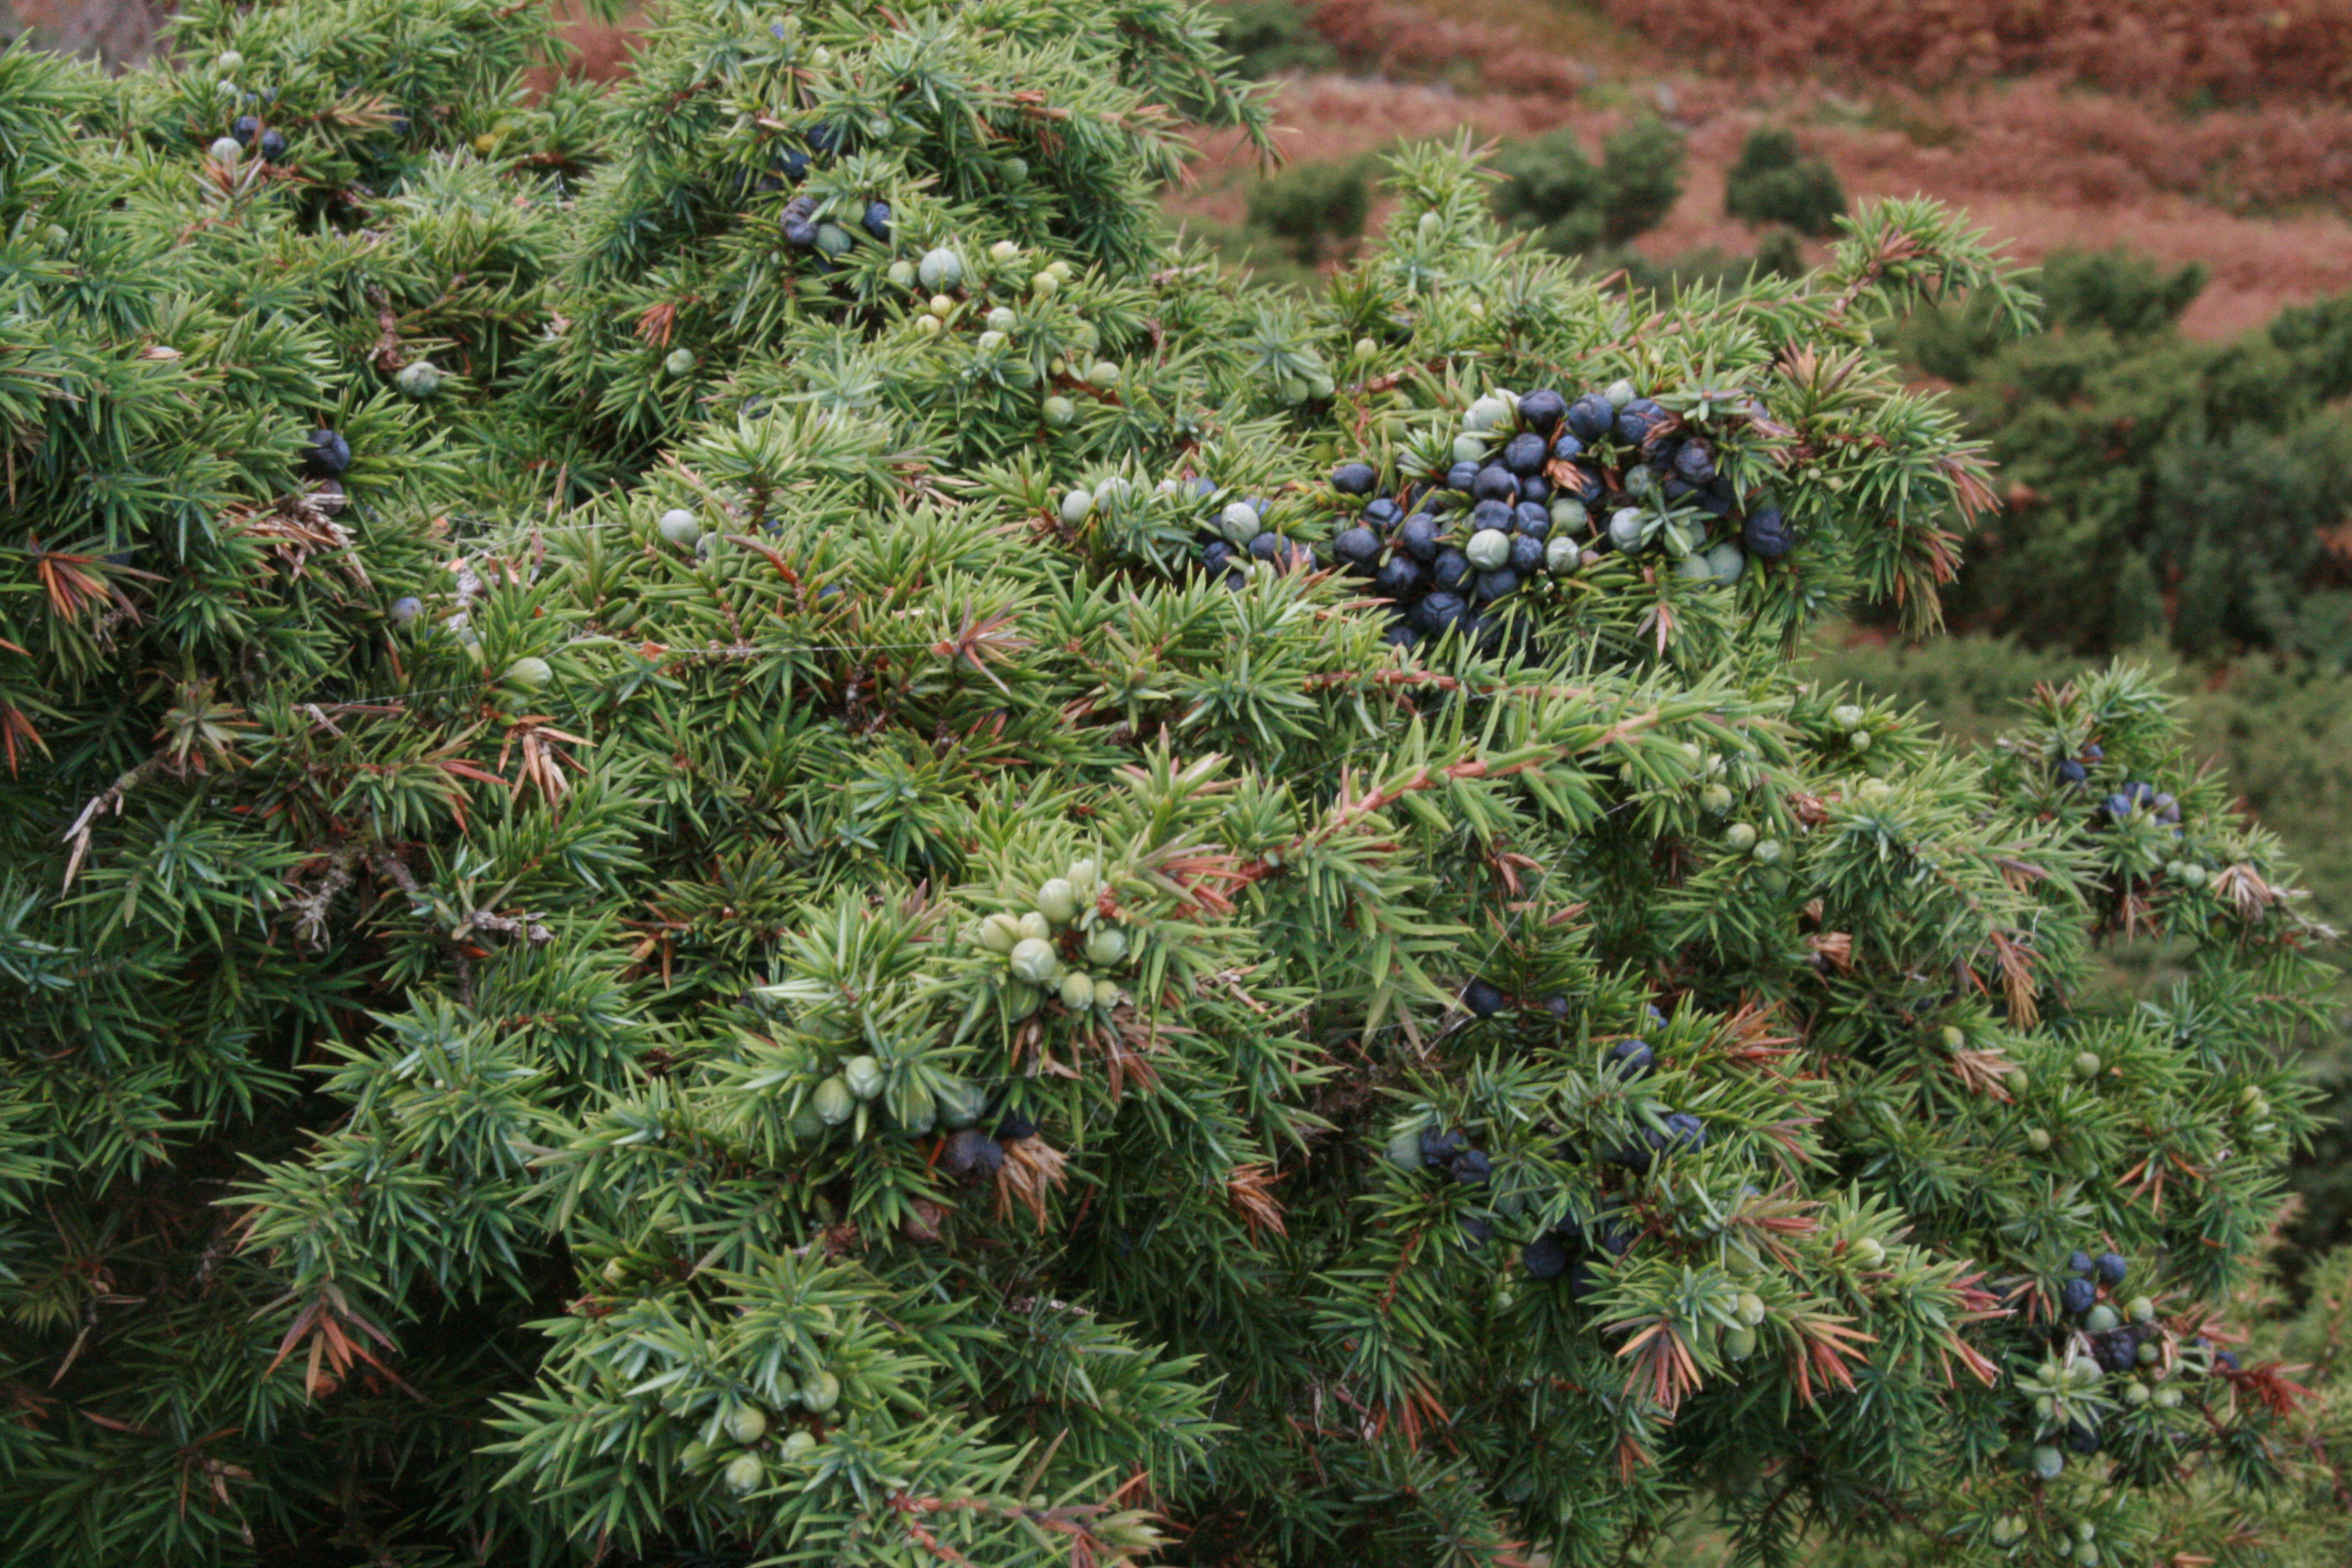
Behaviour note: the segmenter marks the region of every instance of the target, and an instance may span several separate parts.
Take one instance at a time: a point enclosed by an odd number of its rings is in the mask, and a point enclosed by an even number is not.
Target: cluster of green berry
[[[1037,889],[1025,911],[992,913],[980,922],[972,937],[982,948],[1004,959],[1006,973],[1001,994],[1011,1018],[1028,1018],[1052,995],[1071,1014],[1108,1013],[1126,998],[1118,981],[1100,972],[1120,969],[1129,958],[1129,936],[1098,907],[1103,882],[1097,861],[1084,858],[1071,863],[1066,876],[1045,879]]]
[[[739,1403],[713,1415],[701,1437],[686,1445],[677,1457],[680,1469],[688,1475],[701,1475],[717,1467],[720,1483],[731,1493],[744,1497],[761,1489],[769,1479],[771,1460],[790,1463],[807,1459],[819,1447],[823,1418],[835,1412],[843,1394],[843,1383],[834,1372],[820,1368],[800,1381],[789,1402],[809,1420],[772,1437],[772,1414],[755,1404]]]

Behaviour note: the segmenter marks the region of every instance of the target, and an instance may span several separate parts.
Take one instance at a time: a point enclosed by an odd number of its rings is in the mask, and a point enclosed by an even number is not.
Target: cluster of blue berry
[[[1685,580],[1727,585],[1739,578],[1750,555],[1769,561],[1786,554],[1795,539],[1781,510],[1769,505],[1743,513],[1740,490],[1720,468],[1717,442],[1689,431],[1673,413],[1622,381],[1570,401],[1556,389],[1490,393],[1467,410],[1445,471],[1402,483],[1384,495],[1377,469],[1362,461],[1343,464],[1330,475],[1333,490],[1359,509],[1332,539],[1332,557],[1394,606],[1390,641],[1405,647],[1454,631],[1490,649],[1499,635],[1490,608],[1539,578],[1574,574],[1612,552],[1664,551]]]

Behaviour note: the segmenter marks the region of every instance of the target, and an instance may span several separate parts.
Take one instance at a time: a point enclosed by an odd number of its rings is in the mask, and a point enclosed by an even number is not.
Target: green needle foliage
[[[2344,1541],[2307,1402],[2269,1363],[2218,1362],[2308,1111],[2282,1045],[2313,1016],[2320,942],[2275,847],[2186,764],[2164,702],[2128,671],[2053,689],[1990,761],[1948,755],[1915,719],[1796,683],[1785,656],[1818,616],[1867,590],[1927,626],[1987,473],[1942,405],[1903,390],[1866,323],[1920,300],[1973,294],[2018,328],[2030,309],[1950,214],[1916,202],[1861,213],[1826,270],[1656,304],[1499,242],[1464,148],[1403,154],[1394,229],[1318,299],[1255,292],[1158,238],[1152,195],[1182,151],[1175,110],[1266,133],[1201,10],[1150,0],[668,7],[624,87],[524,100],[539,9],[459,0],[184,10],[172,64],[111,83],[35,53],[0,54],[0,1560],[14,1563],[1617,1563],[1697,1507],[1754,1562],[1793,1561],[1806,1537],[1900,1542],[1906,1561],[1987,1564],[2064,1544],[2076,1561],[2341,1562]],[[1447,633],[1413,636],[1332,561],[1343,459],[1412,487],[1521,418],[1500,391],[1617,384],[1716,451],[1715,511],[1596,445],[1622,549],[1577,517],[1551,569]],[[2154,1006],[2103,1011],[2086,987],[2099,941],[2156,928],[2194,947],[2185,978]],[[2126,1258],[2146,1363],[2084,1376],[2115,1333],[2061,1304],[2073,1248]],[[1744,561],[1732,537],[1775,506],[1790,547]],[[1242,565],[1202,568],[1210,525],[1247,534]]]

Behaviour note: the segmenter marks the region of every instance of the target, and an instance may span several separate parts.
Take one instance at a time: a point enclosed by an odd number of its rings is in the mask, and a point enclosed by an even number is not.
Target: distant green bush
[[[2183,341],[2173,325],[2204,283],[2202,268],[2167,270],[2131,256],[2103,253],[2053,258],[2042,272],[2050,330],[2009,347],[1996,347],[1990,321],[1926,315],[1901,330],[1902,349],[1914,365],[1958,385],[1954,403],[1990,447],[2008,488],[2008,506],[1967,541],[1968,565],[1947,606],[1958,624],[2017,635],[2031,643],[2095,655],[2158,638],[2189,659],[2225,658],[2254,649],[2313,658],[2331,670],[2352,670],[2352,420],[2334,402],[2352,391],[2352,300],[2328,300],[2284,313],[2266,331],[2218,345]]]
[[[1286,71],[1328,70],[1339,63],[1335,49],[1311,26],[1311,10],[1290,0],[1234,0],[1214,9],[1219,24],[1218,44],[1238,58],[1240,75],[1259,79]]]
[[[1370,210],[1370,186],[1363,163],[1360,161],[1346,164],[1302,163],[1266,178],[1249,192],[1246,226],[1283,243],[1300,265],[1308,266],[1353,244],[1362,234]]]
[[[1832,166],[1822,157],[1802,155],[1793,133],[1781,128],[1760,128],[1749,135],[1739,159],[1727,174],[1725,206],[1726,215],[1753,225],[1783,225],[1807,236],[1822,237],[1835,233],[1838,220],[1847,212],[1848,198]]]
[[[1588,255],[1607,246],[1621,244],[1655,226],[1674,206],[1684,188],[1685,145],[1682,134],[1654,117],[1630,121],[1604,140],[1601,163],[1592,163],[1573,130],[1564,128],[1504,149],[1494,161],[1503,178],[1493,199],[1496,214],[1513,227],[1534,233],[1538,245],[1561,255]]]

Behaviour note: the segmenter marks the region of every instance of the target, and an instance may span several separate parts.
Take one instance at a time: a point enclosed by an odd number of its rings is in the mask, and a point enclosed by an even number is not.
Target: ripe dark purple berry
[[[1531,502],[1522,502],[1512,510],[1511,530],[1517,533],[1539,540],[1548,537],[1552,526],[1549,508]]]
[[[1585,440],[1571,433],[1562,433],[1556,437],[1551,446],[1550,454],[1553,460],[1565,463],[1576,461],[1585,454]]]
[[[1488,464],[1477,471],[1469,491],[1475,500],[1515,503],[1517,494],[1517,477],[1511,469],[1500,464]]]
[[[1532,475],[1539,472],[1548,458],[1549,445],[1542,436],[1530,431],[1514,437],[1505,446],[1502,460],[1503,466],[1516,476]]]
[[[1472,534],[1489,530],[1507,532],[1513,525],[1515,506],[1497,500],[1483,500],[1472,509],[1467,521],[1466,531]]]
[[[1521,575],[1508,566],[1479,573],[1475,582],[1474,595],[1481,604],[1492,604],[1507,596],[1521,585]]]
[[[242,147],[250,147],[260,132],[260,122],[256,116],[249,114],[236,117],[227,133]]]
[[[1459,492],[1469,493],[1481,468],[1479,464],[1468,461],[1456,462],[1448,469],[1445,480],[1447,488]]]
[[[1617,414],[1613,430],[1621,440],[1638,448],[1650,441],[1665,424],[1669,416],[1662,405],[1648,398],[1635,398]]]
[[[1750,515],[1742,526],[1742,541],[1748,553],[1762,560],[1774,560],[1785,555],[1793,544],[1793,533],[1780,509],[1768,507]]]
[[[2126,1261],[2121,1255],[2114,1252],[2105,1252],[2096,1259],[2095,1271],[2098,1281],[2111,1288],[2121,1285],[2126,1277],[2128,1268]]]
[[[1203,544],[1199,556],[1202,566],[1213,574],[1226,570],[1235,552],[1229,542],[1219,540]],[[1372,552],[1377,554],[1378,545],[1377,541],[1372,541]]]
[[[1607,494],[1606,480],[1598,469],[1587,464],[1580,463],[1570,469],[1570,476],[1562,487],[1564,491],[1589,507]]]
[[[2241,1361],[2239,1355],[2233,1350],[2222,1349],[2215,1352],[2212,1358],[2214,1366],[2218,1369],[2224,1369],[2233,1373],[2241,1370]]]
[[[1601,439],[1611,433],[1615,425],[1616,411],[1604,393],[1592,392],[1580,396],[1568,409],[1566,419],[1570,432],[1586,443]]]
[[[1417,512],[1405,520],[1395,534],[1400,547],[1417,560],[1426,563],[1435,560],[1440,548],[1437,519],[1425,512]]]
[[[1271,562],[1281,552],[1284,542],[1279,534],[1269,531],[1261,532],[1251,539],[1248,545],[1248,551],[1252,557],[1261,562]]]
[[[1371,494],[1377,477],[1375,471],[1368,463],[1355,461],[1340,464],[1331,474],[1331,484],[1340,494],[1359,497]]]
[[[2071,785],[2080,785],[2087,781],[2088,772],[2081,762],[2071,759],[2063,759],[2057,763],[2056,773],[2061,781]]]
[[[782,237],[788,245],[799,249],[813,249],[817,242],[817,229],[814,224],[804,219],[787,217],[782,225]]]
[[[1444,1130],[1433,1127],[1423,1129],[1420,1136],[1421,1157],[1425,1167],[1435,1168],[1445,1165],[1470,1149],[1466,1136],[1458,1130]]]
[[[1509,568],[1524,580],[1540,569],[1545,558],[1545,542],[1540,538],[1523,533],[1513,537],[1510,547]]]
[[[1490,1179],[1492,1167],[1490,1159],[1482,1150],[1469,1149],[1448,1163],[1448,1173],[1455,1181],[1469,1184],[1483,1184]]]
[[[1340,562],[1350,566],[1368,566],[1377,559],[1381,551],[1381,542],[1373,531],[1357,525],[1341,531],[1334,541],[1334,553]]]
[[[2085,763],[2095,763],[2103,762],[2105,758],[2104,747],[2096,742],[2088,742],[2082,747],[2080,755]]]
[[[281,163],[288,150],[288,141],[280,132],[272,129],[263,132],[257,140],[257,150],[265,162],[275,163]]]
[[[2104,1443],[2101,1435],[2096,1428],[2082,1422],[2070,1423],[2066,1442],[2069,1448],[2075,1453],[2086,1455],[2098,1452]]]
[[[1468,612],[1468,605],[1459,595],[1441,589],[1430,592],[1413,605],[1409,614],[1412,624],[1428,637],[1438,637],[1457,625]]]
[[[1629,1037],[1616,1040],[1603,1055],[1603,1071],[1625,1079],[1636,1079],[1648,1076],[1655,1067],[1655,1055],[1648,1043],[1637,1037]]]
[[[994,1131],[994,1136],[1001,1142],[1016,1142],[1035,1136],[1037,1130],[1036,1123],[1031,1118],[1017,1112],[1009,1112],[1001,1118]]]
[[[1552,433],[1567,413],[1567,404],[1561,394],[1555,389],[1540,388],[1530,392],[1519,399],[1517,415],[1525,429],[1547,436]]]
[[[1375,575],[1374,584],[1378,592],[1390,598],[1398,599],[1408,597],[1425,584],[1428,570],[1412,556],[1402,552],[1391,552]]]
[[[2067,1272],[2075,1276],[2089,1277],[2094,1271],[2094,1261],[2087,1252],[2079,1249],[2070,1253],[2066,1262]]]
[[[1361,517],[1366,523],[1385,529],[1394,524],[1402,515],[1402,509],[1395,500],[1386,498],[1380,498],[1370,502],[1362,510]]]
[[[842,141],[842,133],[839,128],[830,123],[821,123],[807,132],[805,139],[810,149],[817,154],[829,154],[838,150]]]
[[[1692,439],[1683,442],[1675,451],[1674,461],[1674,472],[1681,479],[1695,486],[1706,485],[1717,476],[1712,447],[1705,440]]]
[[[1538,474],[1523,477],[1519,482],[1518,498],[1520,504],[1542,504],[1549,501],[1554,489],[1548,478]]]
[[[1531,1278],[1546,1281],[1557,1279],[1568,1269],[1571,1258],[1569,1250],[1557,1237],[1547,1235],[1538,1237],[1522,1251],[1522,1264]]]
[[[862,225],[873,238],[887,242],[891,236],[892,209],[887,202],[876,201],[868,204],[862,219]]]
[[[2085,1279],[2069,1279],[2061,1290],[2061,1305],[2069,1315],[2079,1316],[2088,1312],[2096,1301],[2096,1290],[2092,1281]]]
[[[311,478],[327,479],[341,476],[349,469],[352,458],[346,438],[331,428],[321,427],[312,430],[299,457],[304,472]]]
[[[1463,1004],[1472,1013],[1480,1017],[1491,1016],[1504,1006],[1507,998],[1500,988],[1483,979],[1474,979],[1465,986],[1462,995]]]
[[[1466,556],[1456,547],[1447,546],[1441,549],[1434,561],[1431,563],[1430,575],[1433,584],[1441,589],[1460,589],[1472,576],[1472,569]]]
[[[1697,1116],[1685,1112],[1675,1112],[1663,1119],[1670,1148],[1696,1152],[1705,1146],[1706,1130],[1703,1121]]]

